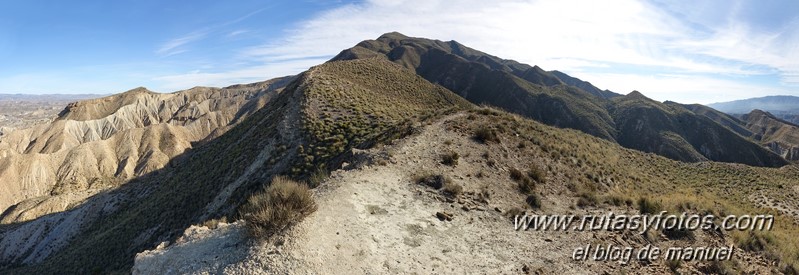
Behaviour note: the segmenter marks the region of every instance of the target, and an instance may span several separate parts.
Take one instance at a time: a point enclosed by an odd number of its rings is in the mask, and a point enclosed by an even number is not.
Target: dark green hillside
[[[555,70],[550,72],[566,84],[569,85],[574,86],[594,95],[599,97],[608,99],[616,97],[621,96],[621,95],[608,90],[602,90],[596,87],[589,82],[573,77],[559,71]]]
[[[726,127],[744,137],[750,137],[754,134],[745,127],[745,122],[734,116],[721,112],[709,107],[699,104],[681,104],[667,101],[663,103],[667,105],[681,107],[689,110],[698,115],[704,116]]]
[[[680,106],[664,104],[647,98],[638,92],[634,92],[625,96],[612,99],[614,103],[610,110],[619,130],[618,142],[623,146],[648,152],[653,152],[677,160],[690,162],[708,160],[724,162],[736,162],[756,166],[781,166],[788,163],[784,159],[737,134],[725,127],[704,116],[700,116]]]

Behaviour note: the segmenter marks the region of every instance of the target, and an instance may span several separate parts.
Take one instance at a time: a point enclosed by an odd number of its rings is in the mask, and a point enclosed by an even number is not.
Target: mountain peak
[[[123,94],[140,94],[144,93],[149,94],[149,93],[153,93],[155,92],[151,91],[145,87],[139,86],[141,87],[137,87],[122,93]]]
[[[393,32],[389,32],[382,35],[378,38],[378,40],[382,40],[386,39],[399,40],[411,38],[401,33],[395,31]]]
[[[638,99],[651,100],[651,99],[647,97],[640,92],[636,90],[634,90],[628,94],[624,96],[625,98],[634,99]]]

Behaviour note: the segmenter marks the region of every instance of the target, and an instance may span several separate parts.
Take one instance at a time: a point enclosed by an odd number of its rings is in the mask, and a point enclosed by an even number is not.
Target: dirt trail
[[[171,246],[137,254],[134,274],[145,274],[147,270],[200,274],[506,274],[592,274],[611,273],[660,274],[670,272],[662,261],[651,263],[639,262],[634,259],[624,264],[617,261],[571,260],[575,248],[594,245],[641,248],[649,242],[641,234],[629,232],[591,231],[515,231],[511,220],[505,216],[509,209],[524,204],[525,199],[509,176],[509,168],[529,164],[532,159],[514,156],[511,142],[488,146],[474,141],[471,137],[451,130],[460,115],[454,115],[426,126],[419,134],[400,140],[393,144],[359,153],[370,163],[351,170],[336,170],[315,192],[318,210],[289,230],[261,244],[247,239],[241,222],[216,230],[190,229],[183,240]],[[567,187],[551,173],[550,180],[536,187],[544,207],[530,212],[538,214],[604,215],[609,211],[619,214],[638,213],[634,208],[591,208],[581,209],[573,207],[575,198],[564,191]],[[438,190],[413,182],[414,175],[424,173],[440,174],[451,178],[453,182],[463,187],[463,192],[458,197],[448,197]],[[458,151],[461,156],[456,166],[441,164],[441,154]],[[716,246],[722,245],[705,234],[697,234],[698,241]],[[739,256],[745,262],[766,265],[760,260],[742,252]],[[666,237],[658,236],[655,245],[668,246]],[[452,220],[439,219],[437,213],[451,214]],[[694,266],[682,268],[691,272],[701,272]],[[670,245],[688,245],[678,241]]]
[[[240,239],[243,231],[226,229],[223,234],[208,234],[207,239],[191,237],[196,240],[192,247],[191,240],[165,249],[182,252],[167,252],[149,251],[138,255],[134,272],[148,270],[168,270],[197,273],[271,274],[276,273],[311,274],[437,273],[458,274],[493,272],[518,274],[528,269],[573,274],[590,273],[586,268],[567,261],[567,252],[573,249],[569,236],[565,234],[549,234],[545,236],[531,232],[514,232],[512,223],[491,205],[469,202],[464,203],[474,208],[467,212],[458,201],[447,202],[435,189],[413,183],[412,176],[421,171],[441,171],[467,169],[479,163],[466,160],[457,168],[439,164],[440,154],[447,150],[442,142],[447,141],[456,149],[469,150],[480,146],[467,138],[445,130],[440,119],[436,124],[430,125],[420,134],[383,149],[391,156],[385,166],[376,164],[348,171],[334,171],[328,181],[315,191],[319,210],[275,240],[247,248],[243,247],[230,248],[229,254],[237,255],[247,249],[247,257],[239,261],[223,263],[203,264],[191,257],[205,252],[197,251],[220,246],[208,245],[209,239],[218,239],[213,243],[223,243]],[[473,193],[480,187],[465,179],[460,181],[466,194]],[[441,221],[436,216],[436,212],[446,212],[453,215],[452,221]],[[158,255],[169,255],[170,261],[159,260]],[[204,251],[213,255],[219,251]],[[243,226],[235,223],[234,228]]]

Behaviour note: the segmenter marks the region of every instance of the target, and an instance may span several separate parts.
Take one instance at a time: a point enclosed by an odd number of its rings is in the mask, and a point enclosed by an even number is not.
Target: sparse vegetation
[[[666,262],[667,266],[671,272],[675,274],[679,274],[678,270],[680,269],[682,265],[682,261],[678,259],[674,259],[676,260],[667,260]]]
[[[537,194],[533,193],[529,195],[528,195],[525,201],[530,207],[534,209],[538,209],[541,208],[542,205],[540,197]]]
[[[283,177],[275,177],[265,191],[259,192],[250,197],[245,205],[243,205],[240,211],[240,216],[246,223],[249,233],[254,237],[258,239],[266,239],[292,225],[302,220],[303,218],[316,210],[316,206],[313,196],[307,186]]]
[[[442,164],[444,164],[450,166],[456,166],[458,163],[460,157],[459,153],[452,151],[442,155]]]
[[[512,207],[503,213],[504,215],[512,220],[513,220],[515,216],[521,216],[525,214],[525,210],[519,207]]]
[[[591,192],[585,191],[578,194],[578,199],[576,203],[577,207],[583,208],[591,206],[597,206],[598,202],[597,195],[593,192]]]
[[[707,265],[700,269],[700,271],[706,274],[732,275],[739,274],[736,269],[736,263],[738,262],[732,261],[710,261]]]
[[[645,197],[641,197],[638,201],[638,206],[640,213],[645,214],[656,214],[662,211],[662,207],[660,204]]]
[[[440,190],[446,195],[450,196],[455,197],[459,196],[463,191],[463,187],[455,182],[450,178],[446,176],[438,174],[428,173],[425,173],[414,176],[414,182],[431,187],[435,189]]]
[[[499,143],[500,141],[496,131],[486,126],[480,126],[474,131],[474,135],[473,137],[475,140],[485,144],[491,142]]]
[[[536,165],[532,165],[526,174],[514,167],[510,167],[510,178],[518,183],[519,191],[525,194],[531,194],[535,189],[537,183],[545,183],[545,172],[541,170]]]
[[[450,179],[440,174],[425,173],[414,176],[414,181],[418,184],[422,184],[431,187],[435,189],[439,189],[443,188],[448,181],[452,181]]]
[[[536,182],[538,183],[542,183],[542,184],[546,182],[546,171],[542,170],[539,166],[535,165],[531,165],[528,171],[527,170],[527,175]]]
[[[460,185],[456,183],[451,180],[445,180],[444,185],[441,190],[446,194],[450,196],[455,197],[459,196],[463,191],[463,187]]]

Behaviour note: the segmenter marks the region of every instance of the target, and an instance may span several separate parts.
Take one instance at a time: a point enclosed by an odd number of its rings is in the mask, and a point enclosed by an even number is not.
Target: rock
[[[445,212],[437,212],[436,215],[437,218],[442,221],[450,221],[453,219],[453,215],[449,213]]]

